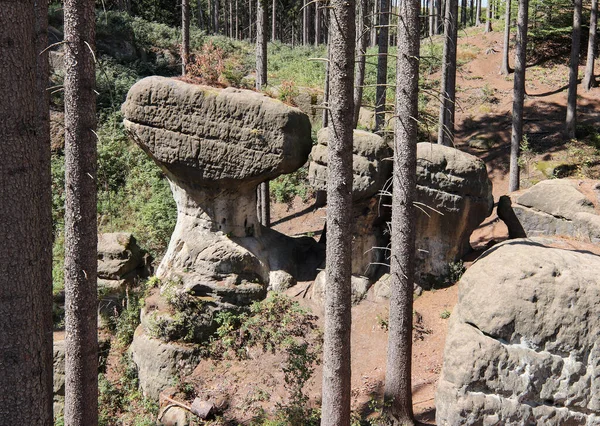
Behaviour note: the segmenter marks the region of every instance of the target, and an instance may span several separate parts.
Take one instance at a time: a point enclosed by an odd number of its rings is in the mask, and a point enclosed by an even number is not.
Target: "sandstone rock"
[[[373,295],[375,299],[389,299],[391,296],[391,275],[388,273],[384,273],[373,285]],[[415,282],[414,285],[414,295],[419,296],[421,295],[423,291],[422,287]]]
[[[417,148],[417,191],[416,198],[418,202],[416,241],[417,280],[421,286],[426,286],[429,277],[440,277],[447,273],[449,263],[455,262],[471,250],[469,242],[470,235],[492,211],[493,205],[492,186],[484,163],[477,158],[454,148],[428,143],[418,143]]]
[[[391,151],[384,139],[373,133],[360,130],[354,130],[353,151],[353,201],[365,199],[377,194],[381,190],[391,174],[392,163],[391,158]],[[308,178],[311,185],[316,191],[325,191],[327,186],[327,157],[328,153],[327,146],[329,138],[329,128],[323,128],[318,133],[318,144],[313,147],[311,154],[311,161],[309,167]]]
[[[373,110],[361,107],[359,111],[359,117],[358,122],[359,126],[369,130],[373,130],[375,126],[375,114]]]
[[[508,230],[510,239],[519,238],[525,238],[527,235],[513,209],[511,199],[508,195],[504,195],[499,198],[497,209],[497,214],[500,219],[507,225]]]
[[[173,405],[169,405],[160,411],[158,418],[158,424],[161,426],[188,426],[190,423],[188,419],[189,415],[188,411],[183,408]]]
[[[519,195],[513,196],[513,210],[520,224],[528,236],[547,236],[558,235],[569,236],[593,243],[600,243],[600,217],[595,210],[592,202],[581,192],[577,188],[577,181],[566,179],[544,180]]]
[[[307,116],[299,110],[256,92],[231,88],[219,89],[161,77],[149,77],[132,86],[122,108],[125,126],[131,137],[166,173],[178,210],[177,223],[168,248],[156,274],[163,281],[162,292],[174,284],[176,294],[194,298],[198,312],[179,312],[172,306],[168,309],[146,305],[146,313],[167,326],[180,324],[181,314],[189,314],[197,319],[192,330],[171,330],[161,336],[164,340],[179,339],[183,331],[196,342],[206,339],[215,328],[214,314],[224,310],[235,311],[265,297],[267,288],[282,289],[294,284],[297,278],[312,273],[314,278],[316,268],[323,260],[323,249],[311,238],[291,238],[260,225],[256,212],[256,187],[259,183],[296,170],[305,163],[312,144],[310,123]],[[143,319],[147,331],[148,323]]]
[[[352,303],[357,304],[365,298],[370,286],[369,278],[363,277],[353,276],[351,277],[352,295]],[[324,303],[326,282],[326,275],[325,271],[321,271],[317,276],[313,284],[312,293],[312,298],[321,304]]]
[[[297,107],[308,116],[312,124],[320,124],[322,120],[323,109],[321,107],[323,100],[323,94],[307,87],[299,88],[298,94],[292,98]]]
[[[129,349],[133,360],[137,367],[140,387],[144,395],[157,400],[161,390],[169,386],[181,376],[190,373],[200,360],[196,347],[173,342],[166,343],[148,336],[140,325],[135,333],[134,339]]]
[[[119,280],[125,277],[143,264],[143,253],[132,234],[121,232],[116,233],[106,233],[98,235],[98,277],[102,279],[111,280]]]
[[[437,425],[567,425],[600,424],[600,287],[600,257],[586,253],[545,247],[533,240],[517,239],[495,246],[482,255],[464,275],[459,284],[459,301],[450,320],[444,356],[444,365],[436,396]]]
[[[53,404],[54,418],[62,415],[64,408],[65,386],[65,343],[64,339],[56,339],[55,337],[53,344]]]

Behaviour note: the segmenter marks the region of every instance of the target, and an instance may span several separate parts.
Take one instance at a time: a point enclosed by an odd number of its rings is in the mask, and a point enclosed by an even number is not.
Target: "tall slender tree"
[[[503,59],[500,71],[500,74],[507,75],[511,72],[509,64],[509,58],[510,36],[511,7],[511,0],[506,0],[505,15],[504,41],[503,52]]]
[[[354,86],[354,116],[353,127],[356,128],[359,118],[360,110],[362,102],[363,89],[365,76],[366,64],[366,55],[370,32],[369,31],[370,26],[369,11],[369,0],[360,0],[359,5],[359,11],[357,33],[357,51],[356,68]]]
[[[49,106],[46,90],[48,75],[47,55],[38,55],[47,44],[47,3],[26,0],[3,4],[0,16],[0,24],[6,32],[0,50],[0,86],[3,96],[0,100],[0,229],[0,239],[5,243],[0,246],[0,314],[2,319],[0,330],[0,423],[26,425],[52,425],[52,301],[51,252],[50,143],[48,121]]]
[[[188,65],[189,58],[190,40],[190,9],[189,0],[182,0],[182,44],[181,48],[182,70],[182,75],[185,76],[186,74],[186,69]]]
[[[419,35],[419,0],[403,0],[399,4],[398,40],[395,117],[392,212],[390,269],[391,284],[388,344],[385,389],[386,413],[392,425],[401,426],[413,425],[411,377],[412,327],[416,223],[414,206],[416,187],[416,154],[418,103],[419,55],[420,44]]]
[[[97,242],[96,169],[97,155],[95,130],[96,126],[95,65],[95,4],[93,0],[64,0],[65,60],[64,102],[65,106],[65,192],[66,196],[65,215],[65,334],[66,347],[65,368],[65,423],[74,426],[94,426],[98,424],[98,376],[97,307]]]
[[[378,25],[379,29],[378,38],[378,53],[376,87],[375,122],[375,131],[381,131],[385,124],[386,97],[387,89],[387,68],[389,41],[389,25],[390,7],[389,0],[379,0],[379,14]]]
[[[455,102],[456,72],[457,36],[457,24],[458,0],[446,0],[446,5],[444,25],[444,31],[445,35],[442,62],[441,91],[441,101],[439,119],[438,143],[444,145],[453,146],[454,142]]]
[[[267,84],[267,32],[266,28],[267,22],[267,9],[266,0],[257,0],[257,17],[256,21],[257,29],[256,54],[256,86],[257,90],[262,90]],[[258,191],[260,222],[265,226],[270,226],[270,211],[269,182],[264,182],[259,185]]]
[[[569,78],[567,99],[566,130],[567,137],[571,138],[575,138],[576,123],[577,97],[578,73],[580,47],[581,31],[582,0],[574,0],[573,19],[572,42],[569,69]]]
[[[481,24],[481,10],[482,0],[476,0],[476,26],[480,26]]]
[[[434,25],[434,34],[440,34],[441,30],[442,14],[442,0],[434,0],[435,4]]]
[[[276,0],[272,0],[272,16],[271,41],[275,41],[276,39]]]
[[[491,0],[488,0],[488,3],[486,13],[486,20],[485,31],[486,33],[491,32],[493,31],[492,24],[492,4]]]
[[[321,31],[322,27],[321,22],[321,12],[318,0],[314,2],[315,25],[315,46],[318,46],[321,42]]]
[[[519,150],[522,139],[523,131],[523,116],[525,89],[526,55],[529,0],[519,0],[517,24],[517,33],[515,51],[514,88],[512,118],[511,149],[509,175],[509,193],[518,190],[520,186],[518,156],[519,158]]]
[[[355,0],[331,0],[330,5],[329,43],[331,47],[330,56],[330,94],[329,111],[330,115],[328,151],[327,224],[326,280],[325,305],[325,322],[323,356],[322,418],[321,426],[338,426],[350,424],[350,409],[351,371],[350,356],[351,306],[351,215],[352,197],[353,97],[353,90],[355,39]]]
[[[583,87],[586,92],[596,85],[594,73],[595,50],[596,44],[597,17],[598,5],[598,0],[592,0],[591,8],[589,33],[587,57],[586,68],[583,83]]]

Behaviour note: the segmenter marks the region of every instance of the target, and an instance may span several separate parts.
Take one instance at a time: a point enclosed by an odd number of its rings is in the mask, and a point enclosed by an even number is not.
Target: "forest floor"
[[[473,28],[461,33],[457,55],[463,63],[457,74],[456,144],[458,148],[477,156],[486,163],[493,186],[494,202],[507,193],[513,93],[513,75],[505,76],[499,74],[502,57],[502,32],[482,33],[482,29]],[[548,169],[563,171],[564,176],[583,179],[600,177],[600,164],[596,148],[589,143],[565,140],[562,134],[566,112],[568,73],[568,62],[537,58],[537,63],[527,67],[524,134],[529,138],[523,153],[524,160],[521,185],[525,189],[541,180],[553,177]],[[458,285],[425,292],[413,302],[417,320],[414,339],[412,371],[413,407],[417,420],[423,424],[435,424],[435,391],[442,365],[448,317],[458,299]],[[363,415],[375,409],[371,401],[382,395],[384,382],[387,344],[387,334],[384,327],[388,314],[388,304],[370,297],[353,308],[352,341],[352,391],[354,408]],[[311,200],[304,202],[297,197],[291,204],[274,204],[272,211],[273,228],[289,235],[320,235],[326,215],[326,208],[313,209]],[[464,259],[467,267],[490,245],[508,238],[507,228],[494,212],[472,235],[471,241],[474,251]],[[600,120],[600,88],[585,93],[580,86],[578,96],[578,128],[595,127]],[[288,292],[321,316],[322,308],[309,299],[310,291],[304,293],[297,286]],[[314,399],[320,395],[321,377],[318,369],[313,379],[310,394]],[[561,247],[575,249],[582,248],[583,244],[565,240]],[[437,113],[437,105],[433,102],[428,107],[432,114]],[[598,247],[586,247],[600,254]],[[511,66],[515,54],[511,49]],[[429,77],[439,78],[439,74]]]

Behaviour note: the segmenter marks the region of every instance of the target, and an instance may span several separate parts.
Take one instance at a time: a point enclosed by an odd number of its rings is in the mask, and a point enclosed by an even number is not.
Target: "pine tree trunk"
[[[239,15],[238,4],[238,0],[235,0],[235,38],[239,40],[240,39],[239,28]]]
[[[582,0],[574,0],[572,40],[570,63],[569,72],[569,81],[567,99],[566,130],[567,137],[572,139],[575,138],[576,124],[577,94],[578,72],[581,30]]]
[[[315,46],[317,46],[320,44],[321,34],[321,20],[320,18],[321,12],[319,8],[319,2],[317,1],[314,6],[315,20],[314,25],[315,23]]]
[[[181,53],[182,61],[182,75],[185,76],[189,58],[189,49],[190,43],[189,39],[190,23],[190,11],[189,0],[182,0],[182,49]]]
[[[248,11],[249,9],[248,18],[248,26],[249,38],[249,42],[252,43],[253,36],[252,31],[252,23],[253,19],[252,8],[252,4],[254,0],[249,0],[248,3]]]
[[[429,24],[428,29],[428,34],[431,38],[435,33],[435,15],[436,17],[435,8],[435,0],[430,0],[429,4],[430,4],[428,19]]]
[[[303,15],[302,24],[302,33],[303,45],[305,46],[309,44],[308,37],[308,13],[307,0],[303,0],[303,6],[302,11]]]
[[[322,127],[328,127],[329,123],[329,115],[330,85],[330,72],[331,68],[330,63],[331,56],[330,52],[331,50],[329,42],[327,45],[327,57],[328,61],[326,62],[325,73],[324,89],[323,102],[324,107],[322,117]],[[327,15],[329,12],[327,10]]]
[[[525,90],[526,57],[527,39],[528,14],[529,0],[519,0],[516,43],[515,52],[514,87],[513,103],[512,122],[511,145],[510,165],[509,174],[509,193],[518,190],[520,186],[518,156],[519,158],[519,150],[522,139],[523,129],[523,113]]]
[[[47,54],[38,55],[47,46],[47,6],[31,1],[16,1],[3,4],[0,16],[0,24],[5,32],[0,50],[0,89],[3,95],[0,102],[0,201],[0,276],[0,377],[0,424],[52,426],[52,325],[51,266],[52,260],[51,227],[49,110],[46,88],[48,80]]]
[[[587,57],[585,75],[583,81],[583,87],[586,92],[596,85],[594,73],[595,50],[596,42],[597,19],[598,1],[596,0],[592,0],[591,8],[590,23]]]
[[[219,0],[213,0],[213,23],[214,31],[215,35],[220,33],[219,18]]]
[[[257,13],[256,26],[257,30],[256,43],[256,87],[260,92],[267,84],[267,44],[266,21],[267,17],[265,0],[257,0]]]
[[[470,0],[469,13],[469,25],[472,26],[474,25],[474,0]]]
[[[272,21],[271,36],[271,40],[274,41],[276,40],[276,0],[272,0]]]
[[[507,75],[511,72],[509,64],[509,55],[510,33],[511,7],[511,0],[506,0],[505,23],[504,35],[503,58],[500,74]]]
[[[365,76],[366,64],[366,53],[369,40],[369,29],[370,25],[369,18],[369,0],[360,0],[359,9],[359,19],[358,17],[359,26],[357,32],[357,50],[356,69],[354,85],[354,114],[353,127],[356,128],[358,124],[360,110],[362,102],[363,88]]]
[[[461,0],[460,7],[460,21],[463,27],[466,26],[466,0]]]
[[[480,26],[481,24],[481,8],[482,0],[476,0],[476,26]]]
[[[96,147],[95,72],[94,55],[91,50],[95,48],[95,5],[93,0],[66,0],[64,6],[64,33],[68,46],[65,50],[65,69],[64,92],[65,116],[65,334],[66,349],[65,366],[65,424],[73,426],[94,426],[98,424],[98,376],[97,307],[97,264]]]
[[[204,15],[202,2],[199,0],[197,0],[197,20],[199,29],[204,30],[208,33],[208,29],[206,28],[205,27]]]
[[[355,40],[355,5],[353,0],[331,0],[330,5],[331,20],[329,25],[330,65],[330,110],[331,118],[328,147],[327,227],[325,317],[323,359],[322,416],[321,426],[341,426],[350,424],[351,357],[350,344],[351,318],[351,250],[352,195],[353,105],[353,87]]]
[[[378,49],[376,98],[375,111],[375,131],[381,131],[385,125],[385,121],[387,73],[388,48],[389,42],[389,0],[379,0],[379,24]]]
[[[400,2],[399,15],[403,18],[398,27],[398,44],[396,90],[396,106],[394,142],[393,189],[392,205],[390,275],[390,301],[388,343],[385,389],[385,412],[393,425],[413,425],[411,377],[412,331],[416,221],[414,207],[416,184],[416,153],[418,106],[419,54],[420,43],[419,36],[419,0],[406,0]]]
[[[441,28],[440,28],[442,20],[441,18],[442,2],[441,0],[434,0],[435,2],[435,6],[434,27],[434,33],[437,35],[441,33]]]
[[[458,0],[446,0],[445,22],[444,23],[445,38],[442,61],[441,94],[442,98],[439,119],[438,144],[449,146],[454,146],[455,94],[456,80],[456,68],[457,22]]]
[[[491,2],[492,1],[488,0],[487,11],[486,23],[485,30],[486,33],[491,32],[493,31],[492,24],[491,19],[492,21],[492,7]]]

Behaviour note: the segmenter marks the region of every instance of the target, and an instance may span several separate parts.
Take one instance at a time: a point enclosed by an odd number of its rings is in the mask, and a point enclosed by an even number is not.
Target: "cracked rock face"
[[[547,236],[558,235],[569,236],[593,243],[600,243],[600,217],[594,208],[594,204],[579,190],[577,181],[566,179],[554,179],[540,182],[517,196],[513,197],[512,207],[523,229],[528,236]]]
[[[459,300],[450,320],[444,356],[444,364],[436,396],[437,425],[600,425],[600,269],[600,257],[587,253],[546,247],[532,239],[516,239],[496,246],[484,253],[463,276],[459,285]]]
[[[492,186],[484,163],[476,157],[454,148],[428,143],[418,143],[417,148],[417,219],[416,244],[417,276],[422,286],[429,276],[438,277],[447,273],[448,264],[459,259],[471,250],[469,239],[471,234],[491,213],[493,206]]]

